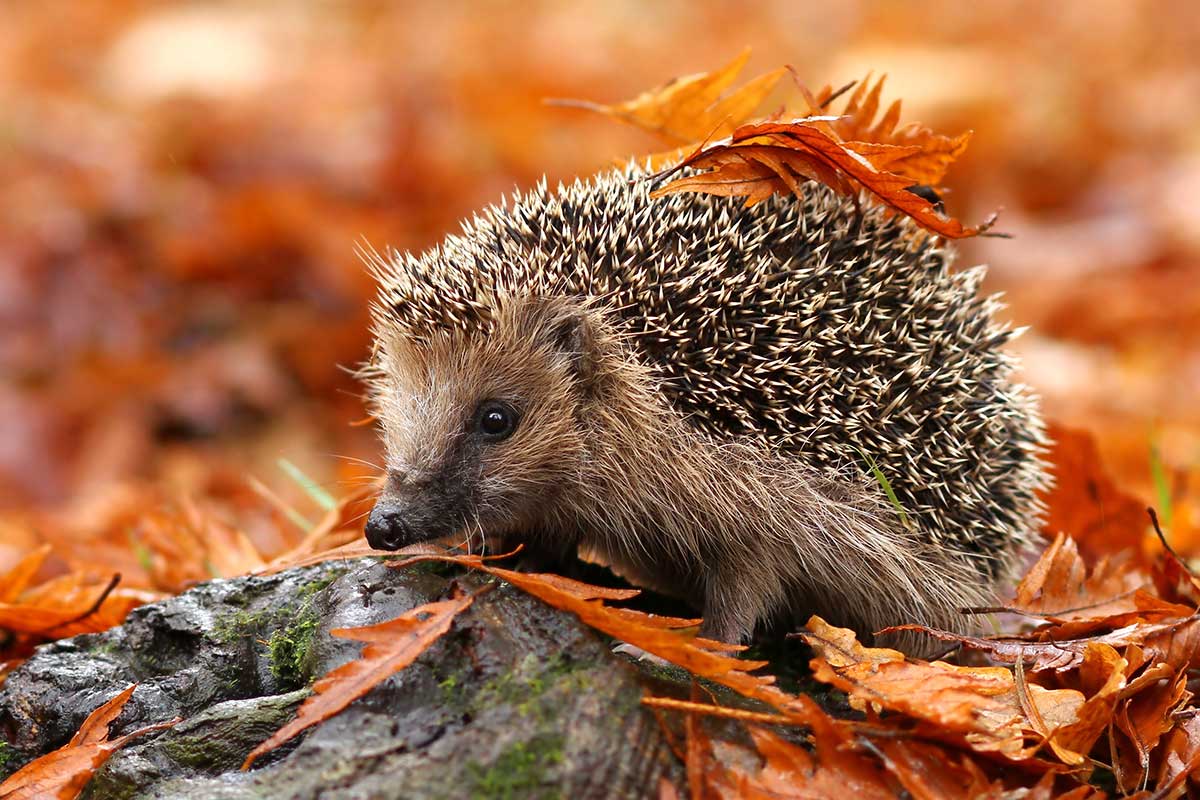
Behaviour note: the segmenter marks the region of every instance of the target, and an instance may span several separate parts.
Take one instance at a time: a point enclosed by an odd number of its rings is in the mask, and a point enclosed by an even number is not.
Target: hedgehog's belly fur
[[[716,603],[740,605],[736,593],[760,593],[759,617],[804,604],[836,612],[838,602],[857,626],[913,620],[959,627],[951,608],[983,600],[1009,572],[1037,522],[1036,489],[1045,481],[1038,454],[1043,432],[1032,399],[1010,376],[1012,361],[999,349],[1012,334],[992,319],[998,303],[976,295],[982,269],[951,273],[945,252],[923,233],[877,209],[860,216],[852,203],[816,186],[801,200],[779,197],[747,209],[733,200],[686,194],[653,201],[636,171],[609,174],[553,192],[543,186],[502,209],[491,209],[436,251],[399,260],[383,269],[376,330],[420,337],[436,330],[485,329],[496,322],[499,297],[581,298],[602,317],[644,383],[643,405],[657,403],[661,416],[641,406],[618,445],[647,463],[597,464],[582,477],[570,527],[592,527],[596,544],[637,570],[656,575],[671,558],[685,594],[699,591],[711,617]],[[877,463],[912,523],[906,530],[866,464]],[[862,599],[873,579],[891,581],[879,594],[894,607]],[[743,581],[718,581],[716,573],[742,571]],[[840,579],[861,585],[825,591]]]

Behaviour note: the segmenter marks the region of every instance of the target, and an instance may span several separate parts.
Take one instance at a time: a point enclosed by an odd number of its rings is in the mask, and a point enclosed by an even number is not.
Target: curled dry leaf
[[[460,564],[495,575],[552,606],[574,614],[589,626],[733,690],[749,698],[763,702],[785,714],[803,720],[811,714],[808,698],[792,696],[776,687],[774,676],[750,674],[764,666],[767,662],[741,659],[729,654],[745,648],[699,637],[693,631],[699,620],[659,616],[628,609],[603,605],[602,599],[621,599],[610,590],[555,576],[517,572],[490,565],[477,555],[442,554],[415,557],[393,564],[398,567],[430,560]]]
[[[887,800],[896,796],[896,791],[881,765],[858,745],[849,729],[822,714],[810,721],[811,749],[801,747],[762,727],[750,725],[749,732],[764,763],[762,769],[755,775],[739,774],[739,784],[744,796],[752,796],[751,788],[770,798],[802,798],[851,796],[865,800]]]
[[[1048,689],[1036,684],[1019,684],[1011,670],[1000,667],[968,667],[910,659],[895,650],[861,646],[851,630],[833,627],[814,616],[802,636],[816,654],[811,663],[815,677],[846,692],[858,709],[873,707],[898,712],[922,724],[928,735],[956,740],[977,751],[996,753],[1013,760],[1030,759],[1046,739],[1060,760],[1076,765],[1084,758],[1074,747],[1093,733],[1095,704],[1088,704],[1103,693],[1097,703],[1115,701],[1119,685],[1106,683],[1098,694],[1087,700],[1082,692],[1072,689]],[[1095,644],[1093,657],[1114,669],[1125,665],[1111,648]],[[1107,721],[1106,716],[1094,733],[1097,737]]]
[[[980,235],[994,224],[994,216],[977,227],[964,227],[958,220],[941,215],[930,201],[909,190],[915,184],[911,178],[877,167],[917,156],[915,148],[840,142],[813,124],[829,121],[825,117],[800,119],[789,123],[772,122],[740,126],[730,137],[698,149],[673,168],[655,177],[664,179],[687,167],[702,172],[679,177],[652,192],[652,196],[694,191],[723,196],[746,197],[751,205],[777,193],[802,195],[801,185],[807,180],[819,181],[845,195],[864,189],[892,209],[913,219],[918,225],[938,235],[956,239]]]
[[[709,138],[728,136],[737,125],[751,117],[775,87],[786,70],[778,69],[755,78],[733,91],[728,91],[749,59],[751,52],[747,49],[722,68],[708,73],[700,73],[678,78],[628,101],[611,105],[606,105],[574,100],[552,100],[552,104],[586,108],[621,120],[661,136],[672,144],[685,145]]]
[[[136,683],[100,706],[88,716],[68,744],[29,763],[13,774],[0,785],[0,800],[74,800],[91,778],[95,770],[113,753],[133,738],[170,727],[177,723],[178,719],[147,726],[111,740],[107,738],[109,726],[119,715],[136,688]]]
[[[830,115],[826,107],[837,94],[827,86],[816,97],[796,81],[808,113],[786,121],[776,116],[750,121],[783,74],[782,69],[760,76],[732,92],[725,93],[750,56],[748,50],[722,69],[678,79],[621,104],[605,105],[576,101],[554,102],[588,108],[658,134],[681,149],[649,159],[655,169],[669,162],[676,165],[656,178],[667,178],[686,167],[700,172],[679,177],[654,191],[652,196],[691,191],[745,199],[750,206],[775,194],[802,194],[801,184],[812,179],[846,195],[865,190],[896,212],[911,217],[920,227],[947,238],[964,238],[982,234],[994,224],[995,216],[972,228],[940,213],[934,203],[909,189],[940,183],[949,165],[966,150],[971,133],[950,137],[913,123],[898,129],[901,102],[894,101],[877,121],[884,77],[872,84],[868,78],[857,85],[841,115]],[[685,157],[684,146],[700,144]]]
[[[1153,625],[1131,624],[1107,633],[1075,639],[1062,640],[1050,637],[1044,642],[1036,638],[1000,637],[987,638],[970,636],[912,624],[889,627],[880,633],[912,631],[926,634],[943,641],[956,643],[965,648],[986,653],[996,661],[1008,664],[1022,663],[1032,671],[1052,670],[1062,672],[1079,668],[1090,646],[1099,645],[1115,648],[1143,643],[1159,634],[1170,634],[1178,631],[1180,624],[1176,622],[1166,622]]]
[[[929,128],[914,122],[899,128],[902,100],[894,100],[876,121],[886,74],[873,83],[869,75],[856,83],[840,115],[814,125],[829,132],[835,138],[865,156],[872,145],[889,148],[894,154],[884,162],[872,161],[875,166],[906,178],[912,184],[935,186],[941,183],[949,166],[965,151],[972,134],[968,131],[954,137],[936,133]],[[828,114],[827,106],[834,95],[832,88],[827,86],[815,97],[797,80],[797,85],[808,106],[807,116],[818,116]]]
[[[1174,714],[1193,697],[1187,687],[1187,676],[1184,671],[1165,679],[1152,682],[1132,696],[1123,696],[1113,720],[1121,735],[1113,733],[1115,754],[1121,765],[1115,771],[1123,789],[1130,792],[1142,784],[1150,769],[1151,757],[1164,735],[1177,725]]]
[[[1157,797],[1168,798],[1177,798],[1185,796],[1196,796],[1188,790],[1200,791],[1200,715],[1193,711],[1179,721],[1167,738],[1157,774]]]
[[[242,769],[248,769],[257,758],[290,740],[306,729],[338,713],[355,700],[363,696],[384,680],[410,664],[451,628],[454,619],[471,605],[476,595],[460,593],[448,599],[419,606],[390,621],[366,627],[332,630],[333,635],[367,643],[360,657],[331,671],[312,685],[313,693],[301,706],[295,718],[252,751],[243,762]]]

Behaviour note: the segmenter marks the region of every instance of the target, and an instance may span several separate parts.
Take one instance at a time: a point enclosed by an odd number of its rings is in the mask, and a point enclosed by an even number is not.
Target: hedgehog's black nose
[[[412,531],[409,525],[403,518],[400,512],[393,507],[387,507],[380,503],[374,507],[365,525],[365,534],[370,545],[375,549],[388,550],[396,550],[408,544],[413,542]]]

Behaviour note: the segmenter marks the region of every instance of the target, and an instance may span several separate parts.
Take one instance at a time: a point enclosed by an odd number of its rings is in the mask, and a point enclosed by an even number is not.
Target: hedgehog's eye
[[[478,428],[487,440],[495,442],[508,438],[515,431],[518,420],[518,413],[509,405],[499,401],[486,401],[481,405],[478,416]]]

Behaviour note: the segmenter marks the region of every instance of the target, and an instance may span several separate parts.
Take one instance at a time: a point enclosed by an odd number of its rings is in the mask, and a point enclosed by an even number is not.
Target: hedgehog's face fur
[[[380,331],[373,398],[386,449],[387,481],[365,528],[372,547],[390,549],[449,536],[502,536],[518,529],[541,526],[554,509],[554,498],[573,482],[584,447],[577,412],[589,393],[595,327],[600,323],[583,305],[566,299],[520,298],[500,304],[486,327],[435,331],[416,336],[412,331]]]

